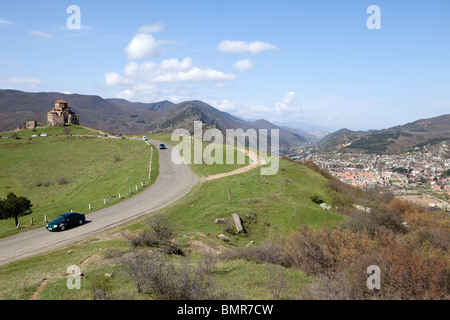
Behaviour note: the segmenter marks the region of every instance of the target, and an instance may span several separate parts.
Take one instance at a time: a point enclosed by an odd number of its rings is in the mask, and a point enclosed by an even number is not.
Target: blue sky
[[[379,129],[448,113],[450,108],[450,1],[383,1],[379,0],[311,1],[287,0],[271,1],[255,0],[233,1],[132,1],[55,1],[41,1],[5,0],[0,2],[0,88],[29,91],[64,92],[99,95],[105,98],[119,97],[140,102],[202,100],[220,109],[245,118],[256,119],[262,118],[278,123],[288,123],[292,126],[301,123],[332,128]],[[371,4],[380,7],[380,29],[369,29],[365,22],[372,16],[366,10]],[[80,8],[80,29],[69,29],[66,22],[71,15],[66,9],[72,4]]]

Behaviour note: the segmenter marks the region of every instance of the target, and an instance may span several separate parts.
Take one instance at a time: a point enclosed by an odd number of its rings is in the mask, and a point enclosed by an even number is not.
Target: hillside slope
[[[204,102],[196,100],[183,102],[176,104],[169,101],[163,101],[152,103],[131,102],[123,99],[104,99],[98,96],[73,94],[51,93],[31,93],[14,90],[0,90],[0,131],[6,131],[14,129],[22,125],[26,120],[36,120],[41,123],[46,122],[46,113],[51,110],[56,100],[63,99],[67,101],[72,111],[79,115],[81,124],[87,126],[115,133],[119,132],[125,134],[168,133],[176,129],[183,128],[193,132],[194,121],[203,121],[203,129],[216,128],[225,133],[225,129],[280,129],[280,147],[285,148],[302,145],[311,140],[299,133],[275,125],[266,120],[246,121],[238,118],[228,113],[223,112]]]
[[[409,123],[381,130],[359,131],[353,131],[346,129],[342,129],[326,136],[320,141],[319,145],[322,152],[342,151],[351,152],[359,151],[373,153],[400,153],[430,144],[431,145],[440,142],[450,140],[450,114],[427,119],[422,119]]]

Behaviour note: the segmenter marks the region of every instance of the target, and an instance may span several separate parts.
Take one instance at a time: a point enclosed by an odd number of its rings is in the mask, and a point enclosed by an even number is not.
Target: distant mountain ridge
[[[371,153],[399,153],[408,151],[414,148],[433,144],[444,141],[450,141],[450,113],[440,116],[426,119],[422,119],[409,123],[381,130],[357,131],[342,129],[332,133],[323,138],[319,143],[320,152],[334,152],[336,151],[347,152],[361,151]]]
[[[194,121],[203,121],[203,129],[216,128],[225,133],[225,129],[270,129],[279,129],[280,135],[280,148],[288,148],[303,145],[312,139],[293,129],[278,126],[266,120],[246,121],[225,112],[221,111],[202,101],[196,100],[183,102],[175,104],[169,101],[163,101],[152,103],[131,102],[123,99],[105,99],[99,96],[92,95],[66,94],[54,92],[47,92],[34,93],[15,90],[0,90],[0,131],[12,130],[20,126],[27,120],[36,120],[40,123],[46,122],[46,113],[51,110],[56,100],[63,99],[68,102],[68,106],[79,116],[81,125],[87,126],[114,133],[133,134],[158,133],[162,132],[169,133],[176,129],[183,128],[193,132]]]

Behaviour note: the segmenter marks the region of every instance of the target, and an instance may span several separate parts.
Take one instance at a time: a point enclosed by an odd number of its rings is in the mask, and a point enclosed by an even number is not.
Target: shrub
[[[153,233],[148,230],[144,230],[134,234],[130,234],[126,232],[123,233],[124,236],[129,242],[132,247],[143,246],[156,246],[160,244],[161,242],[159,238]]]
[[[387,204],[388,203],[394,199],[394,194],[391,190],[386,187],[377,186],[375,187],[370,189],[366,189],[366,192],[371,195],[375,198]]]
[[[112,289],[112,287],[110,281],[110,277],[107,277],[103,275],[98,275],[100,276],[96,276],[91,279],[91,293],[93,297],[94,300],[105,300],[109,299],[109,295]]]
[[[336,272],[333,276],[329,276],[321,274],[317,276],[315,281],[305,288],[301,294],[301,299],[312,300],[357,300],[362,299],[362,295],[348,276],[345,272]]]
[[[360,257],[353,265],[352,269],[360,272],[353,272],[353,279],[358,286],[360,292],[369,297],[374,296],[378,298],[385,299],[449,299],[447,283],[449,274],[446,258],[424,259],[418,251],[410,252],[393,241],[388,241],[385,245]],[[367,278],[365,271],[368,266],[373,264],[378,265],[381,271],[381,289],[375,294],[367,289],[365,282]]]
[[[174,244],[170,244],[166,247],[165,247],[161,250],[164,254],[171,255],[177,255],[184,256],[184,254],[182,250],[175,245]]]
[[[320,204],[324,202],[318,195],[314,195],[311,197],[311,201],[317,204]]]
[[[284,264],[284,259],[282,255],[281,246],[278,242],[266,242],[258,246],[253,247],[253,246],[241,248],[236,249],[228,253],[226,257],[228,259],[244,259],[252,261],[259,263]]]
[[[60,185],[64,185],[69,183],[69,179],[65,178],[66,177],[62,177],[58,179],[57,183]]]
[[[159,217],[156,217],[147,222],[147,224],[153,231],[156,237],[160,239],[160,241],[164,241],[163,242],[167,241],[171,238],[173,234],[173,230],[171,226],[169,224],[167,220]]]
[[[282,267],[278,265],[268,264],[267,267],[267,272],[266,287],[272,295],[273,299],[280,299],[282,294],[287,288],[287,283],[283,273]]]
[[[133,278],[138,291],[150,294],[154,299],[161,300],[196,300],[224,298],[219,294],[217,294],[215,289],[204,268],[190,264],[187,258],[183,258],[180,265],[178,266],[168,260],[164,255],[141,250],[142,251],[134,252],[132,256],[122,261],[123,269]]]

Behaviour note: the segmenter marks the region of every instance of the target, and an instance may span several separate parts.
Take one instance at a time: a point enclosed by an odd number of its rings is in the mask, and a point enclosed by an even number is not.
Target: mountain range
[[[331,152],[335,151],[346,152],[387,153],[399,153],[409,151],[422,146],[429,145],[444,141],[450,141],[450,114],[446,114],[440,116],[426,119],[422,119],[409,123],[381,130],[358,131],[354,131],[347,129],[342,129],[329,134],[322,139],[319,143],[320,151],[325,152]]]
[[[0,131],[12,130],[22,125],[26,120],[35,120],[39,123],[45,123],[47,112],[53,108],[55,101],[62,99],[68,102],[68,106],[79,116],[82,125],[114,133],[133,134],[160,133],[170,133],[179,128],[183,128],[193,132],[194,121],[203,121],[203,129],[216,128],[225,133],[226,129],[267,129],[270,135],[270,129],[279,129],[280,137],[280,148],[283,149],[303,145],[314,140],[313,136],[295,129],[278,126],[266,120],[247,121],[217,109],[206,103],[198,100],[175,103],[168,101],[163,101],[152,103],[131,102],[123,99],[106,99],[93,95],[67,94],[53,92],[47,93],[43,92],[33,93],[14,90],[0,90]]]
[[[257,120],[245,120],[225,112],[221,111],[202,101],[197,100],[174,103],[167,100],[153,103],[132,102],[122,99],[107,99],[94,95],[66,94],[55,92],[42,92],[36,93],[13,90],[0,90],[0,132],[11,130],[21,126],[28,120],[35,120],[39,123],[46,123],[46,113],[53,108],[55,101],[62,99],[66,100],[69,106],[80,118],[80,124],[112,133],[135,134],[160,133],[171,133],[174,129],[184,128],[193,133],[194,121],[202,121],[204,130],[215,127],[225,133],[225,129],[256,129],[268,129],[269,135],[271,129],[278,129],[280,134],[280,146],[281,152],[289,152],[290,148],[302,146],[308,143],[318,143],[320,152],[343,152],[396,153],[406,151],[429,144],[450,140],[450,114],[428,119],[424,119],[382,130],[354,131],[347,129],[341,129],[330,133],[327,128],[315,127],[305,124],[300,128],[291,128],[299,124],[286,122],[275,124],[263,119]]]

